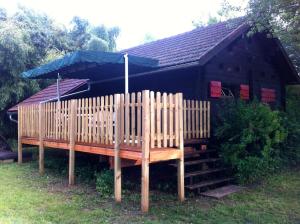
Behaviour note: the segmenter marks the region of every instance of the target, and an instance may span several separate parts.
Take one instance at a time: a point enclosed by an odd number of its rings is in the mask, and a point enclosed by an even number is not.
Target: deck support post
[[[179,118],[178,117],[179,123],[179,149],[181,152],[180,157],[181,158],[177,160],[177,164],[178,190],[178,197],[180,201],[184,201],[185,197],[184,178],[184,146],[183,127],[183,97],[182,93],[179,93],[178,96],[178,102],[179,106],[178,110]]]
[[[43,143],[44,133],[44,126],[43,109],[43,104],[39,104],[39,171],[40,175],[43,175],[44,173],[44,147]]]
[[[22,109],[19,105],[18,108],[18,116],[19,114],[18,121],[18,164],[22,164],[23,159],[22,156],[22,141],[21,143],[22,137],[21,139],[22,131]]]
[[[150,111],[149,107],[150,97],[149,90],[145,90],[142,94],[143,100],[142,104],[143,110],[142,115],[143,113],[142,123],[143,121],[142,129],[143,127],[142,134],[142,165],[141,192],[141,206],[142,212],[148,212],[149,208],[149,162],[150,140]]]
[[[76,121],[77,109],[76,100],[71,100],[71,105],[70,121],[69,119],[70,124],[69,126],[70,128],[69,133],[70,131],[70,135],[69,154],[69,186],[74,185],[75,183],[75,152],[74,147],[75,149],[76,130]]]
[[[122,202],[121,201],[121,193],[122,189],[121,180],[121,168],[120,149],[120,130],[121,132],[120,125],[121,118],[120,115],[120,94],[116,94],[114,95],[115,109],[115,135],[114,154],[114,187],[115,201],[118,203]]]

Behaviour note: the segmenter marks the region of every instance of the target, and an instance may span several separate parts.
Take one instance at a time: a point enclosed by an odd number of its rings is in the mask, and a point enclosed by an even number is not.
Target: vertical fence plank
[[[77,101],[77,121],[78,119],[77,124],[77,141],[80,142],[81,140],[82,121],[81,110],[81,101],[79,98]]]
[[[108,100],[109,100],[108,96],[105,96],[105,120],[104,118],[105,124],[105,144],[108,144],[109,143],[109,139],[108,126],[109,128],[108,119],[109,113],[108,108],[109,110],[109,104]]]
[[[120,122],[121,122],[120,127],[121,131],[120,129],[120,144],[123,144],[124,142],[124,127],[125,123],[124,116],[124,94],[121,94],[120,97]]]
[[[115,135],[114,154],[114,185],[115,201],[117,202],[121,202],[121,168],[120,149],[120,95],[116,93],[114,103],[115,101]]]
[[[185,99],[183,102],[183,117],[184,123],[183,121],[184,127],[183,127],[184,129],[184,139],[187,139],[187,102]]]
[[[78,102],[80,110],[79,109],[80,113],[78,115],[80,119],[80,133],[78,137],[80,139],[77,141],[82,142],[83,142],[84,136],[83,137],[84,123],[83,115],[84,109],[83,110],[84,106],[84,102],[82,98],[78,100]],[[67,100],[66,103],[66,112],[65,110],[66,114],[66,118],[67,118],[67,110],[68,112],[67,107],[68,109]],[[67,123],[68,123],[66,119],[66,127],[67,127]],[[66,132],[65,134],[67,134]]]
[[[97,97],[96,104],[97,102],[97,116],[96,114],[97,120],[96,118],[97,124],[96,123],[97,127],[97,131],[96,140],[97,138],[96,142],[98,143],[102,142],[100,140],[100,129],[101,113],[101,104],[100,97]]]
[[[137,95],[137,146],[140,147],[141,145],[141,123],[142,119],[141,114],[141,105],[142,107],[141,100],[141,92],[138,92]]]
[[[74,185],[75,181],[75,149],[76,129],[76,107],[76,100],[71,100],[70,111],[70,120],[69,118],[70,126],[70,131],[69,156],[69,185]]]
[[[204,112],[203,119],[204,123],[203,127],[204,125],[203,129],[204,127],[204,138],[208,137],[207,136],[207,130],[206,132],[207,128],[207,119],[206,121],[207,117],[207,101],[202,102],[204,103],[204,109],[203,107]]]
[[[89,98],[88,101],[87,109],[88,113],[87,117],[88,119],[88,142],[91,143],[92,139],[92,117],[91,119],[92,115],[92,98]]]
[[[49,138],[52,138],[53,137],[52,134],[53,121],[52,117],[53,119],[52,111],[53,109],[52,102],[49,102]]]
[[[188,139],[191,139],[191,102],[189,99],[187,102],[187,121],[188,119],[187,123],[187,127]]]
[[[179,150],[181,151],[181,155],[179,160],[177,162],[177,175],[178,181],[177,179],[178,185],[178,196],[180,201],[183,201],[185,197],[184,180],[184,146],[183,127],[183,122],[182,110],[183,100],[183,96],[180,92],[179,97],[179,125],[180,139]]]
[[[204,102],[200,101],[200,138],[203,138],[203,103]]]
[[[143,123],[142,125],[143,129],[143,133],[142,154],[142,173],[141,188],[142,186],[141,193],[142,193],[141,198],[141,207],[143,212],[147,212],[149,208],[149,158],[150,150],[149,152],[150,141],[149,136],[150,138],[150,117],[149,98],[150,98],[148,89],[147,91],[143,91]]]
[[[207,137],[210,138],[210,103],[208,100],[207,105],[207,125],[208,123],[207,132]]]
[[[195,124],[196,128],[196,136],[197,140],[199,137],[199,102],[197,99],[195,107],[197,108],[195,108],[196,118]]]
[[[105,115],[105,99],[102,95],[101,100],[101,117],[100,115],[101,119],[101,141],[99,141],[103,144],[105,141],[105,132],[104,128],[105,129],[104,125]]]
[[[22,124],[23,120],[23,115],[24,113],[23,108],[22,106],[18,106],[18,115],[21,115],[19,119],[18,120],[18,164],[22,164],[22,141],[21,143],[22,138],[23,126]]]
[[[110,104],[109,109],[110,112],[109,117],[109,144],[113,144],[113,103],[114,105],[113,100],[113,95],[110,95],[110,102],[109,106]]]
[[[136,130],[135,127],[135,114],[136,104],[135,93],[132,93],[131,96],[131,145],[135,145]]]
[[[179,94],[176,94],[175,97],[175,146],[178,147],[179,147],[179,116],[183,116],[184,115],[184,111],[182,111],[182,115],[179,114]]]
[[[169,94],[169,146],[172,147],[173,147],[173,121],[174,123],[173,118],[173,112],[174,114],[173,107],[174,109],[173,104],[173,95],[171,94]]]
[[[195,114],[196,116],[195,111],[195,101],[193,100],[191,101],[192,105],[192,109],[191,107],[192,113],[192,138],[195,138],[196,137],[195,133],[196,135],[195,126],[196,123]]]
[[[154,148],[155,144],[155,102],[154,93],[152,90],[150,93],[150,134],[151,132],[150,137],[150,148]]]
[[[161,148],[161,96],[160,92],[157,92],[156,99],[156,123],[157,137],[156,135],[157,143],[157,147],[160,148]]]
[[[129,109],[130,98],[128,97],[130,96],[128,92],[126,95],[125,93],[125,131],[126,141],[126,145],[129,145],[130,137],[130,128],[129,130],[130,126]]]
[[[43,142],[44,134],[44,121],[43,112],[44,106],[43,104],[39,104],[39,111],[38,118],[39,120],[38,124],[39,128],[39,172],[42,176],[44,173],[44,146]]]
[[[167,120],[168,122],[167,117],[167,94],[165,93],[163,93],[163,117],[162,121],[163,119],[162,125],[163,123],[163,147],[167,147],[167,135],[168,125]]]
[[[95,143],[96,143],[96,99],[97,98],[93,97],[92,102],[92,112],[91,117],[92,133],[92,142]]]

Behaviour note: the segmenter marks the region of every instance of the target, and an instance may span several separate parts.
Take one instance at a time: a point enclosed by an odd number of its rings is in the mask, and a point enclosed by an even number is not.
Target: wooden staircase
[[[194,146],[186,146],[185,149],[185,188],[190,191],[199,193],[207,191],[218,187],[225,186],[231,183],[234,179],[231,175],[230,169],[226,168],[223,163],[216,150],[208,149],[207,150],[205,146],[201,151]],[[169,164],[172,166],[176,167],[176,164]]]

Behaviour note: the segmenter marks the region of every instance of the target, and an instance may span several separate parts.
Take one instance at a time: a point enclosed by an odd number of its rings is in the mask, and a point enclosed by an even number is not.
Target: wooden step
[[[213,153],[217,151],[215,150],[196,150],[192,151],[189,151],[185,152],[185,157],[188,157],[196,155],[204,154]]]
[[[199,183],[185,186],[187,189],[192,190],[204,187],[206,187],[221,183],[228,182],[234,180],[234,178],[230,177],[232,178],[226,178],[213,180],[203,181]]]
[[[210,158],[206,159],[194,160],[189,161],[185,161],[185,165],[194,165],[201,164],[205,163],[212,162],[220,161],[222,159],[220,158]]]
[[[219,199],[234,193],[239,192],[246,189],[243,187],[235,185],[227,185],[215,189],[206,191],[201,193],[202,196],[205,196],[214,198]]]
[[[228,169],[226,168],[218,168],[216,169],[211,169],[205,170],[195,171],[188,173],[185,174],[185,178],[196,176],[199,176],[208,174],[224,171]]]
[[[186,161],[184,162],[185,166],[194,165],[201,164],[205,163],[212,162],[220,161],[222,159],[218,158],[210,158],[208,159],[194,160],[190,161]],[[169,164],[172,166],[177,167],[177,164]]]

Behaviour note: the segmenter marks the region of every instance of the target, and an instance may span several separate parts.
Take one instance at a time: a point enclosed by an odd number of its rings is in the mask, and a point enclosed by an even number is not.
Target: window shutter
[[[245,85],[241,84],[240,87],[240,98],[244,100],[249,100],[250,96],[249,98],[249,85]]]
[[[220,81],[211,81],[210,84],[210,96],[216,98],[220,98],[221,96],[221,90],[222,86]]]
[[[276,93],[274,89],[262,88],[261,89],[261,101],[265,103],[275,102],[276,100]]]

